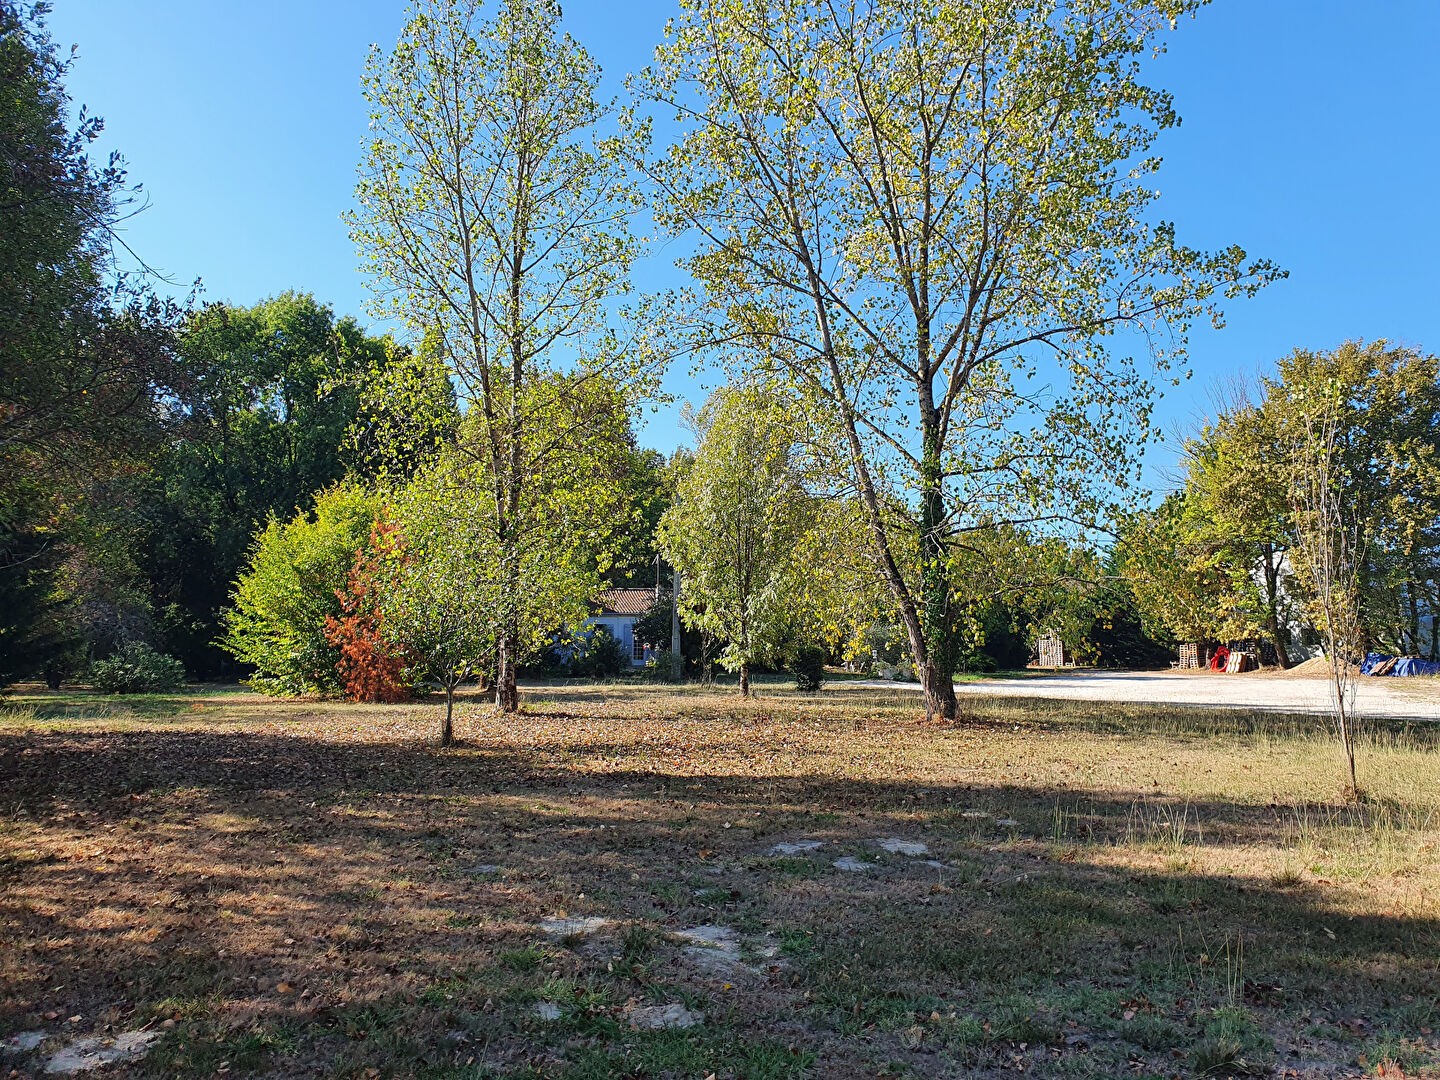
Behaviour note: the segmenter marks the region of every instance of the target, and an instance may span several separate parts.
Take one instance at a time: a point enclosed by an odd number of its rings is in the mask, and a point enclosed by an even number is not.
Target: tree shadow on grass
[[[10,823],[0,842],[0,1033],[46,1023],[47,1012],[133,1026],[187,1010],[231,1034],[249,1024],[287,1034],[266,1055],[303,1070],[343,1046],[386,1069],[376,1026],[403,1026],[408,1054],[432,1052],[436,1069],[462,1052],[447,1034],[470,1023],[499,1046],[539,1045],[564,1056],[564,1038],[536,1031],[528,1007],[550,977],[608,989],[596,1015],[612,1015],[629,996],[672,998],[684,988],[726,1003],[725,1037],[760,1046],[780,1031],[823,1064],[892,1055],[924,1073],[941,1065],[910,1044],[916,1016],[969,1017],[989,1026],[945,1035],[954,1054],[1012,1053],[1022,1043],[1086,1054],[1102,1036],[1131,1054],[1123,1013],[1161,1016],[1182,1039],[1200,1039],[1209,1012],[1235,1000],[1278,1038],[1302,1038],[1286,1017],[1305,1013],[1325,1054],[1358,1032],[1389,1028],[1420,1038],[1422,1003],[1440,975],[1440,926],[1432,900],[1376,912],[1356,905],[1354,893],[1300,872],[1278,880],[1252,867],[1222,872],[1199,865],[1206,845],[1272,846],[1291,809],[974,779],[951,784],[677,769],[661,756],[638,768],[636,742],[587,741],[584,757],[484,743],[444,753],[416,743],[348,742],[261,733],[185,731],[68,732],[0,735],[0,786]],[[660,945],[646,982],[616,966],[627,924],[665,930],[704,922],[733,926],[751,942],[787,943],[786,963],[724,991],[686,966],[679,947]],[[535,923],[561,911],[615,920],[594,946],[546,942]],[[940,865],[882,851],[873,841],[891,835],[926,841]],[[806,836],[825,846],[797,860],[771,857],[773,842]],[[540,942],[546,959],[520,980],[504,956]],[[740,732],[706,751],[721,762],[748,749]],[[851,853],[871,868],[847,874],[829,865]]]

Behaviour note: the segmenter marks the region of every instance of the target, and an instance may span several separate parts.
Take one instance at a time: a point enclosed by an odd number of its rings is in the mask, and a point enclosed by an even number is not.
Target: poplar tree
[[[627,224],[636,204],[620,143],[598,134],[612,107],[596,96],[601,71],[586,51],[561,29],[560,9],[552,0],[501,0],[490,13],[476,0],[421,0],[391,53],[373,48],[364,84],[373,129],[361,167],[351,233],[374,279],[378,311],[397,318],[440,348],[449,361],[471,430],[460,446],[474,457],[475,498],[487,504],[477,517],[492,533],[484,546],[497,558],[496,702],[506,712],[517,709],[516,668],[522,659],[526,567],[544,564],[528,558],[523,530],[538,512],[535,480],[545,456],[570,441],[587,417],[555,399],[573,385],[555,374],[602,371],[621,382],[631,369],[620,361],[609,314],[629,288],[628,275],[637,246]]]
[[[663,224],[695,244],[687,265],[704,286],[709,338],[737,355],[755,355],[830,413],[841,436],[839,457],[862,501],[873,546],[896,604],[931,717],[955,718],[954,672],[967,606],[962,561],[972,539],[1005,527],[1074,531],[1109,517],[1149,435],[1153,382],[1183,362],[1186,330],[1196,318],[1219,318],[1220,299],[1252,292],[1277,274],[1235,246],[1211,253],[1186,247],[1157,213],[1155,138],[1179,122],[1169,94],[1142,82],[1142,62],[1162,46],[1161,32],[1200,6],[1197,0],[839,0],[685,0],[651,69],[637,79],[637,90],[677,123],[681,137],[651,168]]]

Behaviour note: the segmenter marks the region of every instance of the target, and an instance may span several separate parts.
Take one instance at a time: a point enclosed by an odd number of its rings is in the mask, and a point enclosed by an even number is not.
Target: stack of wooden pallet
[[[1039,639],[1038,646],[1038,666],[1044,668],[1063,668],[1065,664],[1063,643],[1057,634],[1046,634]]]

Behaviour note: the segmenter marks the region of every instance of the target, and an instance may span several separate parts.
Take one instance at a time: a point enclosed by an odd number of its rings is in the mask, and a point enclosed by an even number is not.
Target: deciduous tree
[[[677,118],[682,137],[653,169],[663,222],[698,246],[687,264],[705,286],[712,342],[738,340],[830,412],[925,693],[927,713],[952,719],[957,711],[952,676],[962,635],[956,552],[967,536],[1009,524],[1091,523],[1108,515],[1148,436],[1153,368],[1180,363],[1190,322],[1217,315],[1219,299],[1251,292],[1276,274],[1234,247],[1211,253],[1184,247],[1172,225],[1155,220],[1155,137],[1178,121],[1169,95],[1142,82],[1141,69],[1165,27],[1201,6],[1194,0],[955,4],[874,0],[817,6],[798,0],[687,0],[638,90]]]
[[[715,392],[693,421],[700,445],[680,482],[674,503],[661,520],[660,549],[682,575],[681,603],[687,622],[725,641],[720,663],[740,676],[740,695],[749,696],[751,666],[774,658],[794,624],[798,545],[816,517],[814,504],[806,489],[797,448],[799,432],[784,400],[759,387],[728,387]]]
[[[498,578],[497,703],[508,712],[519,707],[515,681],[531,599],[545,590],[526,575],[561,562],[533,548],[540,534],[532,528],[544,497],[531,491],[547,457],[582,433],[567,424],[586,419],[552,397],[578,390],[575,381],[546,381],[560,370],[623,372],[610,328],[612,306],[628,289],[628,273],[637,247],[627,225],[637,197],[617,144],[598,133],[611,108],[597,97],[600,71],[588,53],[561,30],[559,6],[551,0],[501,0],[488,16],[477,0],[422,0],[391,52],[372,51],[365,84],[373,134],[363,159],[351,232],[377,285],[377,307],[442,343],[467,409],[470,431],[462,446],[474,456],[475,514],[488,530]]]

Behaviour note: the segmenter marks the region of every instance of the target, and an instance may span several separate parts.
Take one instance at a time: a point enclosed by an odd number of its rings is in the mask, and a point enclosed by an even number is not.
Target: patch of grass
[[[501,964],[510,971],[523,973],[536,970],[543,964],[546,958],[546,951],[540,945],[528,945],[523,947],[505,950],[500,953],[498,958]]]
[[[1356,1060],[1359,1066],[1376,1075],[1401,1077],[1440,1075],[1440,1049],[1423,1039],[1406,1037],[1386,1029],[1366,1041]]]
[[[776,856],[747,860],[747,868],[786,878],[813,878],[827,875],[833,872],[827,862],[803,856]]]
[[[198,1024],[179,1025],[152,1050],[142,1063],[145,1072],[151,1076],[212,1075],[218,1072],[254,1072],[266,1067],[275,1056],[293,1053],[299,1043],[298,1024],[284,1023],[269,1027],[256,1025],[236,1030]]]
[[[1122,1020],[1114,1029],[1116,1035],[1127,1042],[1146,1051],[1163,1052],[1182,1045],[1188,1039],[1185,1030],[1166,1017],[1147,1013],[1137,1013],[1128,1020]]]
[[[786,1080],[802,1076],[814,1060],[814,1054],[771,1039],[743,1040],[681,1031],[628,1034],[619,1047],[579,1049],[556,1075],[567,1080],[613,1080],[617,1077],[682,1075],[695,1076],[723,1073],[741,1080]]]
[[[640,924],[632,924],[626,931],[622,940],[620,961],[622,970],[638,982],[643,982],[648,979],[655,957],[656,949],[660,936],[654,929]]]
[[[1273,1052],[1273,1043],[1245,1009],[1228,1006],[1214,1010],[1205,1023],[1203,1037],[1192,1046],[1191,1057],[1194,1070],[1201,1076],[1259,1075],[1266,1071],[1269,1059]]]

